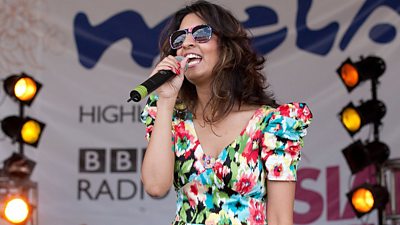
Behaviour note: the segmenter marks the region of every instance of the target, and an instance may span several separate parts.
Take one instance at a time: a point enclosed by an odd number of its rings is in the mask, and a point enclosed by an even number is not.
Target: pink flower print
[[[295,105],[297,109],[297,114],[298,118],[299,118],[305,122],[311,119],[312,118],[312,114],[308,106],[303,103],[296,103]]]
[[[189,201],[189,205],[193,208],[195,208],[199,203],[200,202],[205,202],[206,198],[205,192],[206,194],[207,190],[207,187],[203,185],[202,185],[200,181],[195,180],[190,183],[184,186],[183,189]]]
[[[297,156],[301,148],[300,142],[296,141],[294,141],[288,140],[286,144],[286,152],[290,154],[292,157],[292,158]]]
[[[235,185],[235,188],[238,193],[242,194],[242,195],[250,192],[254,186],[256,182],[256,177],[251,173],[247,174],[244,174],[240,177],[238,181]]]
[[[250,201],[250,213],[249,224],[254,225],[260,225],[265,224],[266,214],[266,209],[265,204],[263,204],[252,199]]]
[[[230,173],[230,169],[226,166],[225,166],[220,162],[219,161],[214,164],[214,170],[217,177],[222,180],[226,175]]]
[[[282,170],[283,172],[283,168],[281,163],[280,163],[278,164],[277,164],[274,166],[273,173],[275,177],[280,177],[281,175]]]
[[[258,148],[254,149],[253,148],[253,141],[249,140],[242,154],[242,156],[246,158],[247,162],[247,163],[251,163],[250,162],[254,164],[257,161],[259,152],[258,153]]]
[[[278,112],[279,110],[280,115],[290,117],[291,112],[291,108],[290,108],[289,104],[285,104],[283,105],[282,105],[278,107]]]

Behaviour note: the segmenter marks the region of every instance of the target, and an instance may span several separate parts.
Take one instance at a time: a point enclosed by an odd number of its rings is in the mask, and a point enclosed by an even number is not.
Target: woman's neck
[[[209,87],[205,88],[200,87],[196,87],[197,95],[198,99],[196,106],[196,114],[200,114],[207,113],[205,110],[206,105],[207,105],[211,98],[211,90]],[[209,111],[208,109],[207,111]]]

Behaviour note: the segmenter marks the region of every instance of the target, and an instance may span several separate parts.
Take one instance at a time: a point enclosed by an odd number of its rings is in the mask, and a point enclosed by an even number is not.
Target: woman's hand
[[[161,70],[170,70],[176,74],[176,76],[172,78],[159,87],[156,91],[160,99],[161,98],[176,98],[182,85],[184,78],[185,67],[188,59],[184,58],[180,63],[174,56],[170,55],[169,56],[165,58],[160,62],[157,65],[152,72],[151,75],[152,76]]]
[[[153,197],[161,197],[165,195],[172,186],[173,182],[175,155],[173,151],[170,151],[173,149],[171,125],[176,98],[182,85],[184,78],[185,67],[188,59],[184,58],[180,63],[174,56],[170,55],[162,60],[154,69],[151,76],[162,70],[170,70],[178,75],[173,77],[162,85],[156,90],[158,94],[157,109],[157,114],[154,123],[150,140],[142,164],[141,176],[146,192]]]

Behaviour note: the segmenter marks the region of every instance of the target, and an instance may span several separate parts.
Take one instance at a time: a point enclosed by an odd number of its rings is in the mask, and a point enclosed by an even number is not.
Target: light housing
[[[5,79],[3,87],[4,87],[5,93],[11,97],[15,100],[21,102],[22,104],[30,106],[34,100],[40,90],[42,86],[42,84],[37,81],[30,76],[24,73],[22,73],[18,75],[12,75]]]
[[[29,179],[35,167],[36,163],[25,156],[21,154],[17,153],[13,153],[12,155],[3,162],[3,172],[11,179],[20,180],[24,180]]]
[[[386,71],[386,66],[384,60],[378,57],[374,56],[369,56],[366,58],[361,57],[361,60],[353,63],[350,58],[343,62],[336,71],[346,88],[348,92],[350,92],[363,82],[369,79],[377,79]]]
[[[3,132],[13,140],[19,142],[33,146],[33,147],[37,147],[42,133],[45,126],[45,124],[35,119],[29,117],[23,118],[16,116],[9,116],[1,121],[1,125]]]
[[[372,210],[377,209],[383,210],[388,202],[389,198],[389,194],[386,188],[379,185],[374,185],[367,183],[365,183],[357,187],[352,190],[346,195],[351,206],[357,217],[359,218],[366,214],[370,213]]]
[[[374,164],[382,164],[389,158],[390,152],[389,147],[385,143],[377,141],[365,144],[365,145],[359,140],[344,148],[342,152],[345,158],[350,169],[352,174],[356,174],[368,166]]]
[[[363,126],[370,123],[376,123],[380,124],[380,120],[383,118],[386,113],[386,108],[383,102],[376,100],[370,100],[363,103],[359,106],[354,106],[354,104],[350,102],[348,105],[343,108],[339,114],[340,121],[350,136],[353,136],[360,131]]]

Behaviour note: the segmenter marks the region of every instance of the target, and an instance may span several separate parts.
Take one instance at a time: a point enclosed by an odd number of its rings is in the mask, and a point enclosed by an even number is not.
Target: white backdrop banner
[[[161,30],[173,12],[184,5],[185,1],[176,0],[160,1],[120,0],[116,1],[100,0],[52,0],[0,0],[0,75],[2,79],[11,74],[24,71],[43,83],[43,87],[36,99],[24,113],[47,123],[38,148],[25,147],[26,155],[37,163],[32,178],[39,183],[38,215],[40,225],[125,225],[169,224],[175,216],[175,194],[173,188],[163,199],[153,199],[144,192],[140,177],[141,162],[147,143],[144,138],[145,128],[138,120],[145,101],[138,103],[126,103],[130,90],[147,78],[158,58],[158,39]],[[371,170],[365,170],[355,176],[351,175],[341,150],[357,139],[366,140],[372,138],[371,128],[365,128],[352,139],[344,129],[338,119],[338,112],[351,101],[356,105],[371,98],[369,81],[349,94],[335,71],[347,57],[357,62],[361,56],[375,55],[385,59],[387,69],[380,79],[378,98],[385,103],[387,110],[380,130],[381,140],[391,147],[391,158],[400,157],[400,105],[398,87],[400,83],[400,0],[361,0],[357,1],[337,0],[323,0],[273,1],[261,0],[239,1],[221,0],[216,2],[231,10],[252,34],[254,47],[267,58],[265,73],[273,91],[280,102],[304,101],[308,103],[315,117],[306,137],[297,185],[294,220],[296,224],[331,225],[354,225],[363,223],[354,216],[345,196],[351,188],[373,177]],[[18,105],[0,91],[0,118],[18,113]],[[18,148],[5,136],[0,143],[2,160],[8,157]],[[376,224],[376,212],[364,219]],[[399,195],[396,203],[400,205]]]

